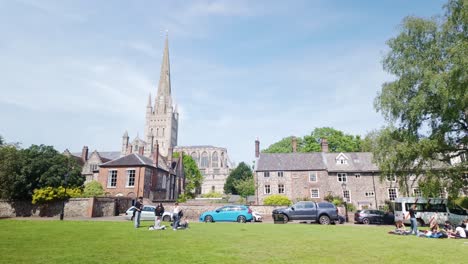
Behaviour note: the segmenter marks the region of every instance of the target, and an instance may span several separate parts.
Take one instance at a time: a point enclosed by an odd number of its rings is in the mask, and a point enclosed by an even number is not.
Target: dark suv
[[[320,202],[318,203],[310,201],[300,201],[291,206],[287,208],[277,209],[273,210],[273,217],[275,220],[275,215],[282,215],[285,223],[292,220],[299,220],[312,221],[317,222],[321,224],[329,224],[334,222],[338,220],[338,211],[334,204],[327,202]]]

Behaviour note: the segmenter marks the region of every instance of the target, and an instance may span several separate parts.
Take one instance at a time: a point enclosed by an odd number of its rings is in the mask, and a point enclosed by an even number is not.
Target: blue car
[[[249,222],[253,220],[252,210],[248,206],[240,205],[228,205],[217,209],[213,211],[207,211],[201,214],[199,220],[202,222],[219,222],[223,221],[228,222],[237,222],[242,223]]]

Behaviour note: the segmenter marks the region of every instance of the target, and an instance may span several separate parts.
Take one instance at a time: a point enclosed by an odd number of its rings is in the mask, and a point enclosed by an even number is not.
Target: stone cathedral
[[[145,156],[150,157],[154,150],[153,149],[156,144],[159,144],[159,151],[162,156],[168,157],[169,152],[172,152],[173,148],[177,145],[178,129],[178,113],[177,108],[173,104],[171,93],[170,68],[169,57],[168,39],[166,35],[165,44],[158,88],[153,105],[151,98],[151,94],[149,95],[146,110],[146,118],[144,136],[143,140],[138,136],[130,142],[129,137],[127,132],[124,133],[122,143],[121,156],[133,153],[139,153]]]

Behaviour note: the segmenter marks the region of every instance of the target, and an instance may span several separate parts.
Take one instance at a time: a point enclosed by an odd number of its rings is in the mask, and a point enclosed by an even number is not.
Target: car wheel
[[[287,215],[283,215],[283,217],[284,221],[283,219],[284,223],[290,222],[289,221],[289,219]]]
[[[246,223],[246,217],[242,215],[240,216],[238,216],[237,221],[237,222],[242,223]]]
[[[213,220],[212,216],[208,215],[206,217],[205,215],[204,221],[208,223],[209,222],[213,222]]]
[[[169,215],[165,215],[167,216],[164,216],[162,220],[166,222],[170,222],[171,221],[171,217]]]
[[[425,222],[421,219],[417,219],[417,222],[420,227],[421,227],[425,226]]]
[[[330,224],[330,218],[328,216],[324,215],[322,215],[321,217],[320,215],[319,222],[319,223],[323,225],[327,225]]]
[[[362,221],[363,224],[368,225],[370,222],[371,221],[367,218],[363,218]]]

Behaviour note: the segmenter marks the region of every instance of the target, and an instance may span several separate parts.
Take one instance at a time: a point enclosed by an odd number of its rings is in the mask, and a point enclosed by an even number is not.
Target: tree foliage
[[[56,151],[53,147],[41,145],[40,146],[34,145],[26,149],[19,149],[14,145],[5,145],[0,148],[0,196],[4,199],[11,199],[16,200],[21,199],[30,200],[34,190],[46,187],[52,187],[67,186],[71,188],[76,187],[81,187],[85,178],[81,175],[81,168],[77,165],[75,160],[67,157]]]
[[[91,197],[100,196],[104,195],[104,190],[102,185],[100,182],[96,181],[92,180],[94,181],[88,182],[89,183],[85,184],[83,194],[84,197]]]
[[[245,195],[245,193],[251,193],[248,189],[248,184],[252,184],[253,188],[255,188],[253,184],[253,174],[251,169],[246,163],[242,162],[230,173],[230,174],[227,178],[225,183],[224,188],[225,193],[230,194],[234,194],[238,195],[242,194],[238,191],[242,191]],[[238,190],[235,185],[239,185],[240,189]],[[248,182],[241,183],[239,183],[243,181],[247,181]],[[251,178],[252,180],[251,182],[246,180],[250,180]]]
[[[374,157],[384,174],[395,174],[401,180],[400,184],[405,184],[409,172],[419,175],[423,173],[428,176],[421,179],[425,195],[432,195],[435,188],[439,188],[442,183],[448,184],[450,194],[456,196],[463,184],[461,174],[467,170],[466,156],[468,149],[468,62],[468,39],[467,32],[468,14],[466,0],[450,0],[446,6],[445,16],[440,20],[408,17],[403,20],[400,33],[387,42],[390,50],[383,60],[383,66],[385,70],[395,76],[395,80],[383,84],[382,88],[375,100],[375,108],[382,113],[389,125],[381,131],[376,140],[378,146],[374,152]]]
[[[297,152],[320,152],[321,148],[320,144],[322,139],[327,139],[330,152],[355,152],[362,151],[361,145],[362,141],[359,135],[356,136],[347,134],[341,131],[328,127],[323,127],[321,128],[315,128],[310,135],[306,135],[303,137],[296,137],[297,143]],[[292,136],[283,139],[269,146],[267,149],[263,150],[264,153],[288,153],[292,152]]]
[[[185,194],[184,199],[188,199],[195,198],[196,193],[196,189],[200,187],[203,181],[203,177],[199,170],[197,165],[196,163],[190,155],[187,155],[183,154],[183,160],[185,179]],[[174,153],[173,156],[174,158],[178,158],[180,154],[178,153]]]
[[[234,182],[234,186],[237,193],[238,194],[243,197],[245,197],[256,194],[255,193],[255,185],[253,177],[249,177],[249,178],[238,180]]]

